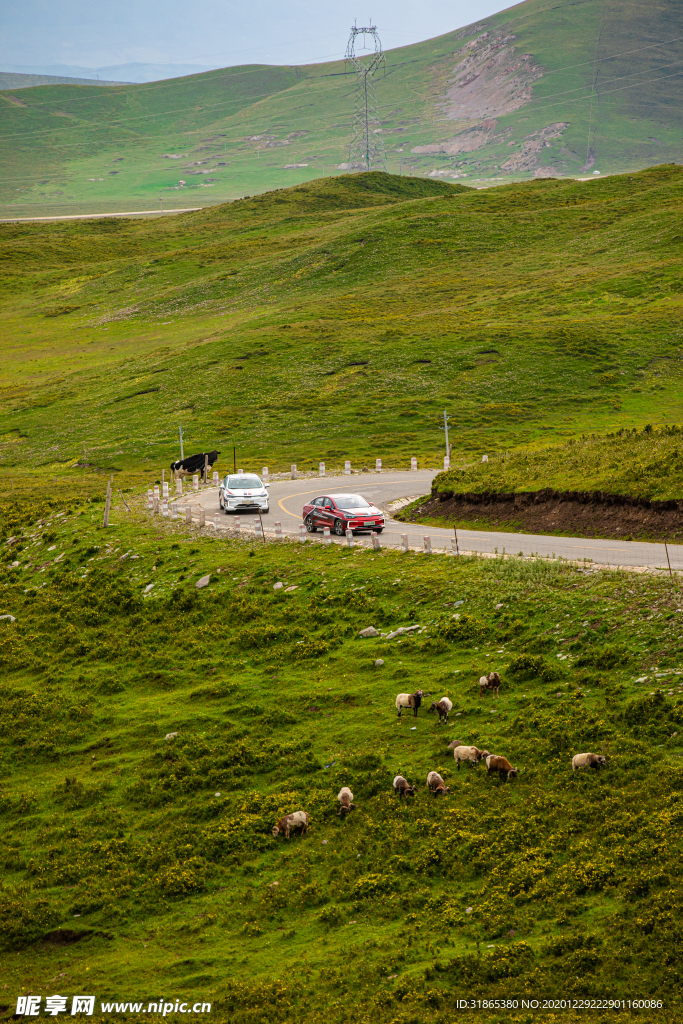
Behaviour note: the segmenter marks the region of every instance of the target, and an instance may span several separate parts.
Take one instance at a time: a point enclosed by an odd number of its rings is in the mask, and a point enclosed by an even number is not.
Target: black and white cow
[[[171,463],[171,471],[175,479],[180,479],[187,475],[203,474],[205,462],[208,458],[208,467],[211,468],[221,452],[215,450],[210,452],[197,454],[189,456]]]

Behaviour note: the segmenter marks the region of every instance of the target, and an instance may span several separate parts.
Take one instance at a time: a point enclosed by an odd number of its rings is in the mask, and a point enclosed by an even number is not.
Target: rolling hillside
[[[339,176],[165,220],[112,220],[0,225],[2,288],[0,327],[6,340],[0,385],[0,475],[5,487],[18,472],[60,473],[78,466],[155,475],[176,456],[179,422],[184,426],[187,450],[221,450],[224,467],[235,444],[245,466],[339,466],[349,457],[358,468],[382,457],[385,466],[441,465],[443,409],[449,409],[454,455],[467,460],[516,448],[538,448],[582,434],[681,422],[681,260],[683,168],[668,166],[588,182],[537,180],[480,191],[456,184],[376,173]],[[655,496],[676,496],[677,478],[657,483]],[[605,476],[596,467],[594,485],[585,466],[585,486],[605,487]]]
[[[377,83],[389,171],[462,180],[478,185],[523,178],[622,172],[683,159],[683,66],[681,62],[683,8],[674,0],[643,5],[623,0],[528,0],[499,14],[438,38],[388,52],[386,76]],[[170,207],[203,206],[336,173],[346,159],[353,105],[353,79],[339,62],[300,68],[257,66],[238,67],[147,85],[117,86],[50,86],[0,93],[2,157],[1,212],[4,216],[156,208],[160,198]]]

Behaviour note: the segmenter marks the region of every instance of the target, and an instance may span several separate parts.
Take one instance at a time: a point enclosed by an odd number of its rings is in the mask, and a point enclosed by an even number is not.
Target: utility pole
[[[184,457],[183,444],[183,440],[182,425],[179,425],[180,452],[181,461]]]
[[[444,430],[445,434],[446,456],[450,459],[450,448],[448,432],[448,421],[450,420],[450,416],[448,415],[446,410],[444,410],[444,426],[439,428]]]
[[[367,172],[375,165],[386,171],[386,159],[383,141],[381,137],[381,125],[375,91],[374,78],[379,69],[386,67],[385,57],[376,26],[372,25],[364,27],[352,26],[344,61],[351,65],[357,74],[353,128],[353,135],[349,150],[349,162],[363,165]],[[356,38],[360,35],[369,36],[374,46],[374,51],[363,61],[355,52]]]

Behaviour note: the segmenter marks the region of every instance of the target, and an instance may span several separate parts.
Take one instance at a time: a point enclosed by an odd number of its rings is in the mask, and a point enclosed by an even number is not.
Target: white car
[[[265,514],[269,512],[269,496],[267,488],[270,484],[264,484],[256,474],[227,474],[219,486],[219,502],[221,509],[227,513],[258,511]]]

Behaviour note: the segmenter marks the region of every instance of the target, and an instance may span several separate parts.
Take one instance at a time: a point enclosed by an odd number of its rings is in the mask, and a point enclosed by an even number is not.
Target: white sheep
[[[393,787],[399,797],[405,797],[409,795],[414,796],[415,787],[410,785],[402,775],[397,775],[393,781]]]
[[[349,813],[350,809],[354,806],[353,801],[353,794],[349,787],[343,786],[339,792],[338,799],[340,805],[338,815],[345,815]]]
[[[439,721],[442,722],[447,723],[449,714],[452,709],[452,703],[449,698],[444,696],[437,702],[432,702],[429,711],[438,711],[439,717]]]
[[[453,749],[453,755],[458,767],[459,772],[461,762],[468,762],[471,764],[478,764],[481,760],[489,755],[488,750],[480,750],[474,746],[466,746],[457,744],[457,741],[453,741],[449,746],[449,749]]]
[[[573,756],[572,761],[572,769],[575,770],[586,767],[590,767],[596,770],[601,766],[606,766],[606,757],[592,753],[581,753]]]

